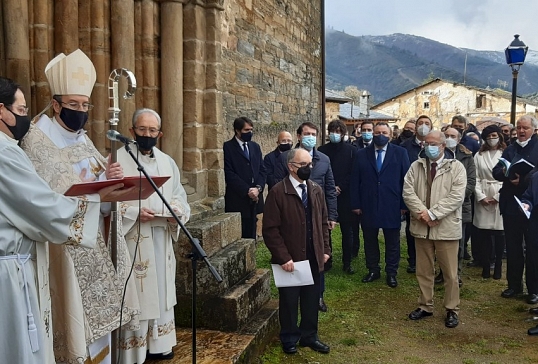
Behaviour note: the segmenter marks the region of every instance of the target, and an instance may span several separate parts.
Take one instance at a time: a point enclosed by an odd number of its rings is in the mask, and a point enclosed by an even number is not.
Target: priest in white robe
[[[38,176],[30,160],[16,142],[25,135],[30,125],[30,120],[27,114],[28,109],[22,92],[13,81],[0,77],[0,172],[0,244],[0,305],[2,312],[0,316],[0,363],[50,364],[54,362],[51,343],[48,338],[51,328],[49,320],[42,321],[40,315],[42,306],[46,306],[49,302],[43,302],[44,297],[48,297],[47,266],[37,271],[36,262],[37,246],[45,245],[47,241],[59,242],[68,244],[72,247],[94,247],[97,237],[101,201],[111,196],[110,192],[119,186],[100,191],[96,194],[82,196],[77,198],[64,196],[53,191],[45,181]]]
[[[146,200],[123,203],[121,208],[124,228],[127,233],[126,238],[131,255],[135,261],[134,276],[141,309],[140,322],[140,329],[135,331],[123,331],[120,338],[121,360],[123,364],[143,363],[145,359],[170,359],[174,356],[172,349],[176,344],[176,337],[174,315],[174,307],[176,303],[176,289],[175,285],[176,263],[173,247],[173,242],[179,234],[177,223],[172,217],[158,195],[154,193]],[[156,147],[158,139],[162,136],[160,116],[152,109],[139,109],[134,114],[131,132],[137,143],[131,149],[150,176],[170,176],[169,180],[160,187],[160,191],[183,223],[187,222],[190,216],[190,209],[185,191],[181,184],[179,170],[173,159]],[[125,149],[118,149],[117,160],[121,163],[125,176],[137,176],[141,173],[137,169],[137,165]]]
[[[117,267],[114,268],[105,237],[102,216],[96,218],[102,222],[97,234],[95,249],[91,250],[78,247],[49,245],[50,275],[54,345],[54,352],[57,363],[78,363],[90,359],[93,364],[110,363],[112,349],[110,344],[112,331],[128,323],[131,328],[138,328],[137,316],[139,307],[134,280],[126,281],[132,267],[120,222],[118,226],[118,250]],[[97,150],[83,128],[88,118],[88,111],[92,108],[90,97],[96,78],[95,69],[90,59],[79,49],[67,56],[60,54],[47,64],[45,72],[53,97],[50,104],[53,110],[53,118],[42,114],[23,140],[21,144],[39,174],[53,190],[63,193],[73,184],[85,181],[120,178],[124,175],[119,163],[109,164]],[[103,204],[100,209],[106,214],[111,206]],[[125,301],[122,300],[125,284],[126,288]],[[58,244],[62,241],[51,241]]]

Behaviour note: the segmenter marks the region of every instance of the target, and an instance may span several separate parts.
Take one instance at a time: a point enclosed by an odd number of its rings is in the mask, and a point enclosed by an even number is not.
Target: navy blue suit
[[[264,164],[266,172],[266,181],[269,191],[277,182],[274,176],[275,170],[275,166],[277,165],[279,158],[282,153],[277,146],[277,148],[268,154],[264,158]]]
[[[525,240],[525,245],[526,249],[525,253],[526,275],[526,281],[528,292],[529,294],[538,293],[538,173],[534,173],[528,188],[523,195],[521,201],[530,205],[531,214],[529,224],[528,239]],[[525,219],[522,216],[521,214],[521,219]]]
[[[386,266],[385,270],[388,275],[396,276],[400,257],[399,238],[399,233],[401,225],[401,211],[406,209],[402,195],[404,177],[408,170],[410,165],[408,154],[404,148],[388,143],[381,169],[378,173],[376,161],[376,149],[374,145],[359,150],[353,166],[351,178],[351,209],[362,209],[361,224],[363,230],[366,264],[370,272],[379,273],[380,269],[379,265],[380,255],[377,237],[379,228],[383,229],[386,248],[385,258]]]
[[[262,154],[260,146],[256,143],[252,141],[247,143],[249,151],[250,161],[245,155],[242,148],[238,143],[235,137],[223,144],[224,160],[224,167],[226,187],[225,194],[225,212],[240,212],[242,221],[242,237],[247,238],[255,238],[255,234],[256,214],[262,213],[264,204],[263,199],[263,189],[265,185],[266,173],[262,158]],[[253,202],[248,195],[249,188],[260,186],[262,189],[258,197],[259,199],[258,203]]]

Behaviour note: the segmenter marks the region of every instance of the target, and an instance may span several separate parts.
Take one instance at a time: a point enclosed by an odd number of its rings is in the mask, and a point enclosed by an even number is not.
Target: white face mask
[[[446,147],[450,149],[454,149],[457,145],[458,143],[456,139],[450,138],[446,138]]]
[[[491,147],[496,147],[499,142],[499,138],[491,138],[493,139],[488,139],[486,140],[487,144]]]
[[[430,127],[426,124],[419,125],[417,131],[418,135],[422,136],[426,136],[430,131]]]

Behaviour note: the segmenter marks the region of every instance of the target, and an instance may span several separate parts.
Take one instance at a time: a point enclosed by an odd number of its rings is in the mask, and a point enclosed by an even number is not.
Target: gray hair
[[[534,129],[538,129],[538,121],[534,116],[530,114],[526,114],[519,118],[518,121],[521,120],[528,120],[530,121],[532,126]]]
[[[158,113],[152,109],[148,108],[142,108],[135,111],[132,118],[132,124],[133,128],[136,127],[136,123],[139,117],[143,114],[148,113],[154,116],[158,122],[158,127],[160,130],[161,126],[161,119]]]
[[[432,135],[439,136],[440,143],[442,144],[446,144],[446,138],[443,132],[436,130],[431,130],[427,135]]]
[[[295,148],[290,150],[289,151],[287,155],[287,159],[286,157],[287,164],[289,164],[295,156],[298,149],[299,148]]]

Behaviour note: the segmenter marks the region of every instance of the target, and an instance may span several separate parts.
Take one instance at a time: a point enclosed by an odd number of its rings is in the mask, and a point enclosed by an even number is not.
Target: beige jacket
[[[455,159],[444,159],[441,165],[437,168],[437,172],[431,186],[430,209],[427,205],[428,183],[427,178],[429,171],[428,160],[420,157],[417,161],[413,162],[404,180],[403,199],[411,214],[410,232],[414,237],[435,240],[460,240],[462,233],[462,204],[464,199],[467,180],[466,172],[464,166]],[[426,224],[418,220],[418,213],[427,209],[436,216],[440,224],[431,228]]]

